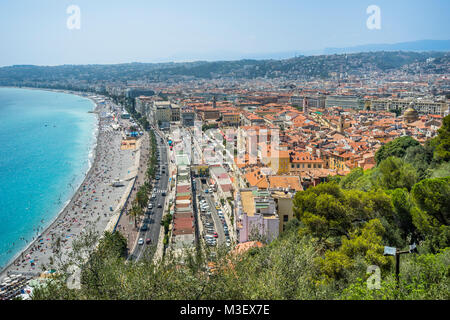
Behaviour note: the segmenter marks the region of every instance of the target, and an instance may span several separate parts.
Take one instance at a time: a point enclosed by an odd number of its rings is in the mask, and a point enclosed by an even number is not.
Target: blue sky
[[[44,65],[178,61],[234,59],[255,55],[291,51],[305,52],[332,47],[345,47],[375,43],[393,43],[427,39],[450,40],[449,0],[430,0],[426,1],[406,0],[322,0],[309,1],[295,0],[226,0],[185,0],[181,1],[167,0],[69,0],[0,0],[0,66],[16,64],[31,64]],[[366,7],[374,4],[381,8],[381,30],[369,30],[366,26]],[[67,6],[78,5],[81,11],[81,30],[69,30],[65,24],[69,16],[66,12]]]

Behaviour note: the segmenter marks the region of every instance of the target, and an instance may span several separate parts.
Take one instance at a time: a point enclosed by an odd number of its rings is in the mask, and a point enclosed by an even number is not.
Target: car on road
[[[149,238],[147,238],[146,241],[147,244],[150,244],[151,243],[151,239]]]
[[[144,243],[144,239],[143,238],[139,238],[138,243],[139,245],[143,245]]]
[[[158,204],[158,208],[162,208],[162,205],[160,204]]]
[[[144,224],[141,228],[140,230],[143,231],[147,231],[148,229],[148,225],[146,224]]]
[[[162,192],[162,196],[166,196],[166,192]]]
[[[152,195],[153,200],[154,199],[156,198],[156,194],[154,192]]]

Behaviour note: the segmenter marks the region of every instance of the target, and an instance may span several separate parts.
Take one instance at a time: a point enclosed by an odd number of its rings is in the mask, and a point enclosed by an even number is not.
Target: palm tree
[[[140,187],[136,195],[136,200],[138,204],[141,208],[143,208],[147,205],[148,201],[148,188],[144,185]]]
[[[137,221],[138,217],[141,217],[144,213],[143,209],[142,208],[138,203],[136,200],[133,203],[133,205],[130,211],[130,215],[133,217],[134,217],[135,224],[135,228],[137,228]]]

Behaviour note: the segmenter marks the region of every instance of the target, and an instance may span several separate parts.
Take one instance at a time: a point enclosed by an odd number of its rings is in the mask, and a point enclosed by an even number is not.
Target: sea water
[[[0,271],[16,256],[41,232],[52,222],[67,203],[83,180],[90,166],[96,141],[97,119],[95,114],[89,112],[96,107],[90,99],[74,95],[56,92],[10,88],[0,88]]]

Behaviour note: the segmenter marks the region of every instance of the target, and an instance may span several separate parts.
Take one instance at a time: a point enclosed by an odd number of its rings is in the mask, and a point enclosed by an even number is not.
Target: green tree
[[[136,199],[133,203],[132,207],[129,213],[131,217],[132,216],[134,218],[135,228],[137,228],[137,222],[138,218],[139,218],[144,215],[144,212],[142,208],[137,202]]]
[[[411,147],[420,145],[418,141],[408,136],[404,136],[395,139],[380,147],[375,154],[375,159],[378,166],[381,162],[389,157],[394,156],[399,158],[403,158],[405,156],[407,149]]]
[[[136,194],[136,200],[138,204],[141,208],[145,208],[147,205],[149,199],[148,190],[144,184],[143,186],[141,186]]]
[[[411,192],[414,200],[421,209],[438,221],[441,225],[449,225],[450,205],[450,177],[441,178],[426,179],[415,184]]]
[[[335,279],[339,279],[345,276],[345,272],[354,267],[355,259],[359,256],[363,257],[367,265],[375,265],[386,269],[389,265],[390,261],[387,257],[383,256],[383,251],[384,247],[382,243],[382,237],[385,230],[378,219],[372,219],[363,228],[352,232],[350,238],[342,238],[342,245],[338,250],[325,252],[325,258],[316,258],[316,262],[328,281]]]
[[[399,228],[402,233],[402,238],[406,238],[407,236],[415,233],[416,229],[413,223],[412,216],[411,212],[414,206],[414,204],[410,195],[404,187],[403,189],[397,188],[390,193],[391,198],[395,213],[394,217],[395,221]]]
[[[343,236],[350,237],[350,232],[359,225],[363,225],[371,219],[379,217],[392,221],[392,207],[390,197],[381,190],[372,190],[368,192],[357,190],[342,190],[335,181],[328,183],[323,183],[299,192],[294,196],[294,212],[296,216],[301,222],[304,227],[300,228],[300,234],[311,234],[321,240],[325,240]]]
[[[430,252],[438,252],[439,250],[450,246],[450,228],[449,224],[450,192],[450,187],[449,185],[450,177],[443,178],[427,179],[421,181],[414,186],[411,193],[414,200],[418,207],[414,207],[411,213],[413,222],[415,226],[420,232],[424,240],[425,238],[424,246],[428,247]]]
[[[437,162],[450,161],[450,115],[446,115],[448,116],[444,117],[442,125],[440,129],[438,129],[438,136],[432,140],[431,144],[434,148],[434,158]]]
[[[427,171],[432,161],[433,157],[433,153],[431,149],[420,145],[415,145],[417,146],[412,146],[407,149],[404,158],[405,162],[411,164],[417,171],[419,179],[427,178],[429,172]]]
[[[361,177],[364,175],[364,171],[362,168],[358,167],[354,169],[340,180],[340,186],[344,189],[349,189],[353,188],[354,183]]]
[[[396,157],[388,157],[382,161],[379,165],[380,174],[379,179],[379,184],[383,187],[387,189],[405,188],[411,190],[412,186],[417,182],[418,178],[417,172],[412,166],[401,159]]]

